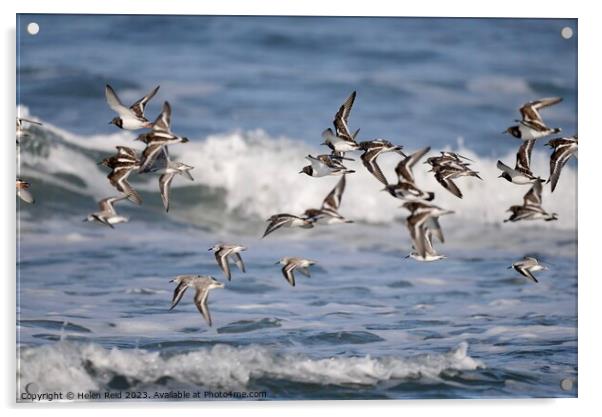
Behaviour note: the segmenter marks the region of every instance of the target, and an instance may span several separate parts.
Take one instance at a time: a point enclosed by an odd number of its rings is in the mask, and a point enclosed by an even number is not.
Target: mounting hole
[[[567,27],[562,28],[561,32],[561,36],[565,39],[571,39],[573,36],[573,32],[572,28],[567,26]]]
[[[560,385],[562,390],[567,391],[568,391],[572,390],[573,386],[573,382],[572,379],[568,378],[564,378],[563,380],[562,378]]]
[[[31,35],[36,35],[38,34],[40,29],[39,25],[35,22],[30,22],[27,26],[27,32]]]

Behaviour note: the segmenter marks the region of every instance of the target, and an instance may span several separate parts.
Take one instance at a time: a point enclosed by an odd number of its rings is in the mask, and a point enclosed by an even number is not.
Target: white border
[[[501,416],[516,411],[532,411],[550,416],[587,415],[595,406],[602,373],[600,365],[600,304],[597,299],[602,294],[598,269],[595,265],[600,225],[597,218],[600,184],[596,167],[600,167],[602,135],[599,128],[601,106],[597,99],[601,93],[599,78],[601,74],[599,41],[602,37],[602,22],[596,8],[582,3],[551,1],[534,2],[509,0],[483,6],[484,2],[470,2],[465,0],[405,2],[394,5],[378,0],[354,4],[348,1],[314,0],[292,3],[268,0],[195,2],[188,0],[105,0],[101,2],[77,2],[65,0],[21,0],[16,4],[1,2],[2,40],[2,105],[0,114],[4,136],[1,141],[4,159],[1,187],[6,202],[0,206],[3,236],[2,264],[6,272],[2,278],[4,308],[2,356],[3,362],[0,384],[1,404],[11,413],[65,415],[81,414],[83,410],[93,416],[120,410],[130,411],[143,407],[139,404],[70,404],[30,405],[15,404],[15,263],[15,208],[12,184],[14,173],[14,146],[12,140],[14,130],[15,65],[15,13],[107,13],[162,14],[340,15],[355,16],[396,15],[403,16],[509,17],[558,17],[579,18],[579,124],[582,150],[579,154],[579,222],[581,226],[579,244],[579,399],[543,400],[499,400],[310,402],[232,403],[155,403],[145,406],[143,412],[148,416],[163,415],[171,410],[180,414],[187,409],[202,413],[234,412],[254,416],[288,415],[294,416],[321,411],[340,412],[350,416],[359,416],[374,409],[380,415],[397,415],[401,412],[408,413],[455,415]]]

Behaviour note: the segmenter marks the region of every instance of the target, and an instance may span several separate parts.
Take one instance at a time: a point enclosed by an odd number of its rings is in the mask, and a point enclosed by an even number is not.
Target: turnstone
[[[377,157],[382,154],[388,152],[395,152],[406,158],[406,156],[402,151],[402,146],[393,145],[391,142],[383,139],[378,139],[370,141],[364,141],[359,144],[359,148],[364,151],[361,157],[363,164],[372,175],[386,186],[388,183],[377,162]]]
[[[306,159],[312,164],[304,167],[299,173],[304,173],[309,176],[316,177],[343,175],[349,173],[353,173],[356,171],[347,169],[341,162],[342,159],[350,159],[348,158],[343,158],[332,155],[318,155],[316,158],[311,155],[307,155]]]
[[[523,206],[515,205],[511,206],[507,211],[512,213],[510,217],[503,222],[514,222],[524,220],[540,220],[551,221],[559,219],[556,213],[549,214],[541,207],[542,201],[541,197],[543,180],[537,179],[533,184],[529,191],[523,197]]]
[[[110,108],[118,114],[118,117],[113,118],[109,123],[114,125],[122,129],[131,130],[135,130],[152,127],[152,125],[144,114],[145,107],[149,100],[152,99],[159,89],[159,85],[145,96],[137,101],[128,108],[122,104],[117,95],[111,86],[107,84],[105,90],[106,100]]]
[[[503,178],[510,182],[521,185],[530,184],[538,179],[534,176],[530,168],[530,162],[532,150],[536,140],[534,139],[529,140],[523,141],[517,153],[515,169],[513,169],[503,163],[502,161],[498,160],[497,165],[498,169],[503,171],[501,175],[497,178]]]
[[[358,149],[359,145],[356,141],[356,137],[359,131],[358,129],[353,135],[348,126],[348,120],[356,95],[356,91],[354,90],[341,106],[335,116],[333,122],[335,130],[328,128],[321,134],[324,141],[323,145],[328,145],[335,155],[342,155],[346,152]]]
[[[549,128],[544,122],[539,112],[540,109],[556,104],[562,101],[562,97],[554,97],[550,98],[545,98],[529,102],[523,105],[519,110],[523,120],[517,121],[518,125],[512,126],[506,129],[503,133],[508,133],[517,138],[525,140],[538,139],[553,134],[558,133],[562,130],[559,128]]]
[[[384,191],[388,191],[393,197],[403,199],[420,199],[430,201],[434,198],[434,193],[422,191],[416,186],[414,176],[412,172],[413,167],[424,155],[430,151],[430,147],[427,147],[416,152],[406,157],[397,164],[395,171],[398,178],[398,184],[387,184],[383,190]]]

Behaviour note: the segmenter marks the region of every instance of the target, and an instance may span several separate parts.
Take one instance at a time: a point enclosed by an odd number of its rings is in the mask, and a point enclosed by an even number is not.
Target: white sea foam
[[[130,381],[151,384],[164,377],[170,377],[181,383],[213,388],[235,389],[246,387],[252,379],[267,378],[283,379],[288,381],[326,385],[346,385],[350,384],[373,385],[384,381],[424,378],[431,379],[436,378],[445,370],[473,370],[484,367],[483,363],[467,355],[468,344],[463,342],[446,354],[432,354],[403,357],[338,357],[315,359],[299,354],[277,354],[260,346],[235,347],[221,345],[166,357],[154,352],[135,350],[106,349],[94,344],[79,345],[62,342],[57,344],[22,349],[18,375],[20,388],[35,381],[40,391],[76,391],[99,390],[118,374]]]
[[[195,183],[177,178],[173,183],[173,187],[199,185],[223,190],[224,203],[228,211],[247,216],[265,218],[277,212],[301,213],[309,207],[319,207],[323,199],[340,178],[310,178],[298,172],[306,164],[305,155],[327,152],[328,148],[312,147],[307,144],[287,138],[274,138],[259,130],[246,132],[237,131],[215,135],[183,145],[170,147],[172,157],[194,166]],[[42,156],[24,152],[22,160],[25,165],[26,176],[39,178],[76,192],[93,196],[98,199],[114,193],[106,178],[106,173],[86,151],[100,151],[110,153],[118,144],[142,148],[131,132],[119,132],[114,134],[80,137],[47,124],[46,129],[62,138],[50,144],[48,156]],[[464,199],[458,199],[437,183],[425,164],[418,164],[414,171],[418,187],[437,193],[434,204],[456,211],[454,217],[478,223],[500,224],[508,215],[506,211],[509,206],[522,203],[522,198],[529,186],[516,186],[498,177],[497,158],[479,156],[462,145],[460,138],[455,150],[474,160],[472,166],[484,180],[469,178],[458,179],[457,183],[464,193]],[[403,203],[380,191],[383,186],[364,169],[356,153],[356,161],[346,165],[357,172],[348,176],[347,186],[340,211],[346,218],[373,223],[385,223],[408,214],[398,207]],[[548,185],[543,190],[543,207],[549,212],[557,212],[560,220],[553,222],[537,222],[539,226],[566,229],[576,229],[576,170],[573,163],[569,163],[563,170],[556,192],[552,194]],[[532,170],[545,179],[549,173],[549,152],[540,142],[532,154]],[[384,154],[378,161],[390,182],[395,181],[394,168],[399,158],[393,154]],[[57,174],[69,174],[79,177],[85,184],[84,188],[73,184]],[[157,191],[156,177],[151,176],[146,184],[136,185],[141,189]],[[498,157],[508,165],[515,163],[515,150]],[[199,207],[192,207],[191,212],[200,212]],[[432,149],[432,154],[438,153],[439,149]],[[519,227],[513,223],[507,227]],[[85,152],[73,146],[84,148]],[[521,144],[517,139],[516,148]],[[406,148],[406,152],[416,151]]]

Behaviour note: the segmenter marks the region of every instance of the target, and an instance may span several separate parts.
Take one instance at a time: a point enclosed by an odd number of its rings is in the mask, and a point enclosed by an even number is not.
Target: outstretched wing
[[[327,196],[324,200],[322,206],[322,210],[331,210],[337,212],[340,206],[342,198],[346,183],[345,174],[341,178],[336,185]]]
[[[435,175],[435,179],[447,190],[457,197],[462,199],[463,195],[461,191],[457,186],[452,179],[446,177],[443,172],[437,172]]]
[[[407,182],[414,183],[414,177],[412,171],[413,166],[427,153],[430,151],[430,147],[426,147],[408,156],[401,161],[397,166],[395,170],[398,176],[399,182]]]
[[[133,104],[130,108],[139,118],[144,118],[144,113],[145,107],[149,100],[153,98],[159,89],[160,86],[157,86],[150,92],[145,96],[140,99]]]
[[[233,254],[234,258],[234,261],[237,266],[241,272],[245,273],[246,272],[244,263],[240,254],[239,253],[235,253]]]
[[[564,146],[560,147],[557,147],[552,154],[550,160],[550,177],[547,181],[551,183],[551,191],[553,192],[555,189],[561,173],[561,171],[564,166],[573,154],[574,150],[569,146]]]
[[[231,273],[229,264],[227,258],[226,252],[222,249],[215,252],[214,255],[219,267],[221,268],[224,273],[225,276],[230,282],[231,278]]]
[[[263,237],[267,236],[269,234],[274,231],[283,226],[287,223],[291,221],[291,216],[283,216],[278,215],[270,217],[270,222],[264,233]]]
[[[522,106],[519,111],[520,111],[523,121],[535,122],[538,124],[545,124],[539,113],[539,110],[546,107],[559,103],[563,99],[560,97],[553,97],[551,98],[545,98],[529,102]]]
[[[376,159],[381,150],[380,148],[375,148],[366,151],[361,155],[361,159],[363,164],[372,175],[378,180],[386,186],[389,184],[381,169],[377,163]]]
[[[210,313],[207,302],[209,291],[207,287],[202,289],[197,289],[197,291],[194,298],[194,302],[197,308],[206,321],[211,328],[212,324],[212,321]]]
[[[531,153],[535,143],[535,139],[523,141],[517,153],[516,160],[516,165],[515,169],[524,173],[532,176],[532,172],[530,168]]]
[[[290,285],[294,287],[295,285],[295,278],[293,272],[295,268],[295,264],[289,263],[282,268],[282,272],[285,278],[289,283]]]
[[[123,105],[115,92],[111,86],[107,84],[105,90],[105,94],[106,100],[110,108],[121,116],[127,116],[131,114],[130,109]]]
[[[179,303],[185,292],[188,287],[188,281],[186,280],[181,280],[175,289],[173,294],[171,306],[169,310],[172,310]]]
[[[537,179],[533,184],[529,191],[523,196],[524,206],[530,205],[533,206],[541,206],[542,202],[541,193],[542,195],[542,182],[544,181]]]
[[[162,111],[154,122],[152,129],[154,131],[158,131],[171,133],[170,127],[171,113],[171,107],[169,102],[165,101],[163,105]]]
[[[171,182],[176,174],[174,173],[169,173],[159,176],[159,183],[160,191],[165,210],[168,212],[169,210],[169,198],[170,186]]]
[[[111,197],[103,199],[98,202],[99,206],[101,212],[110,212],[114,214],[116,214],[113,204],[118,201],[119,201],[124,199],[128,197],[126,195],[122,195],[122,196],[115,197]]]

